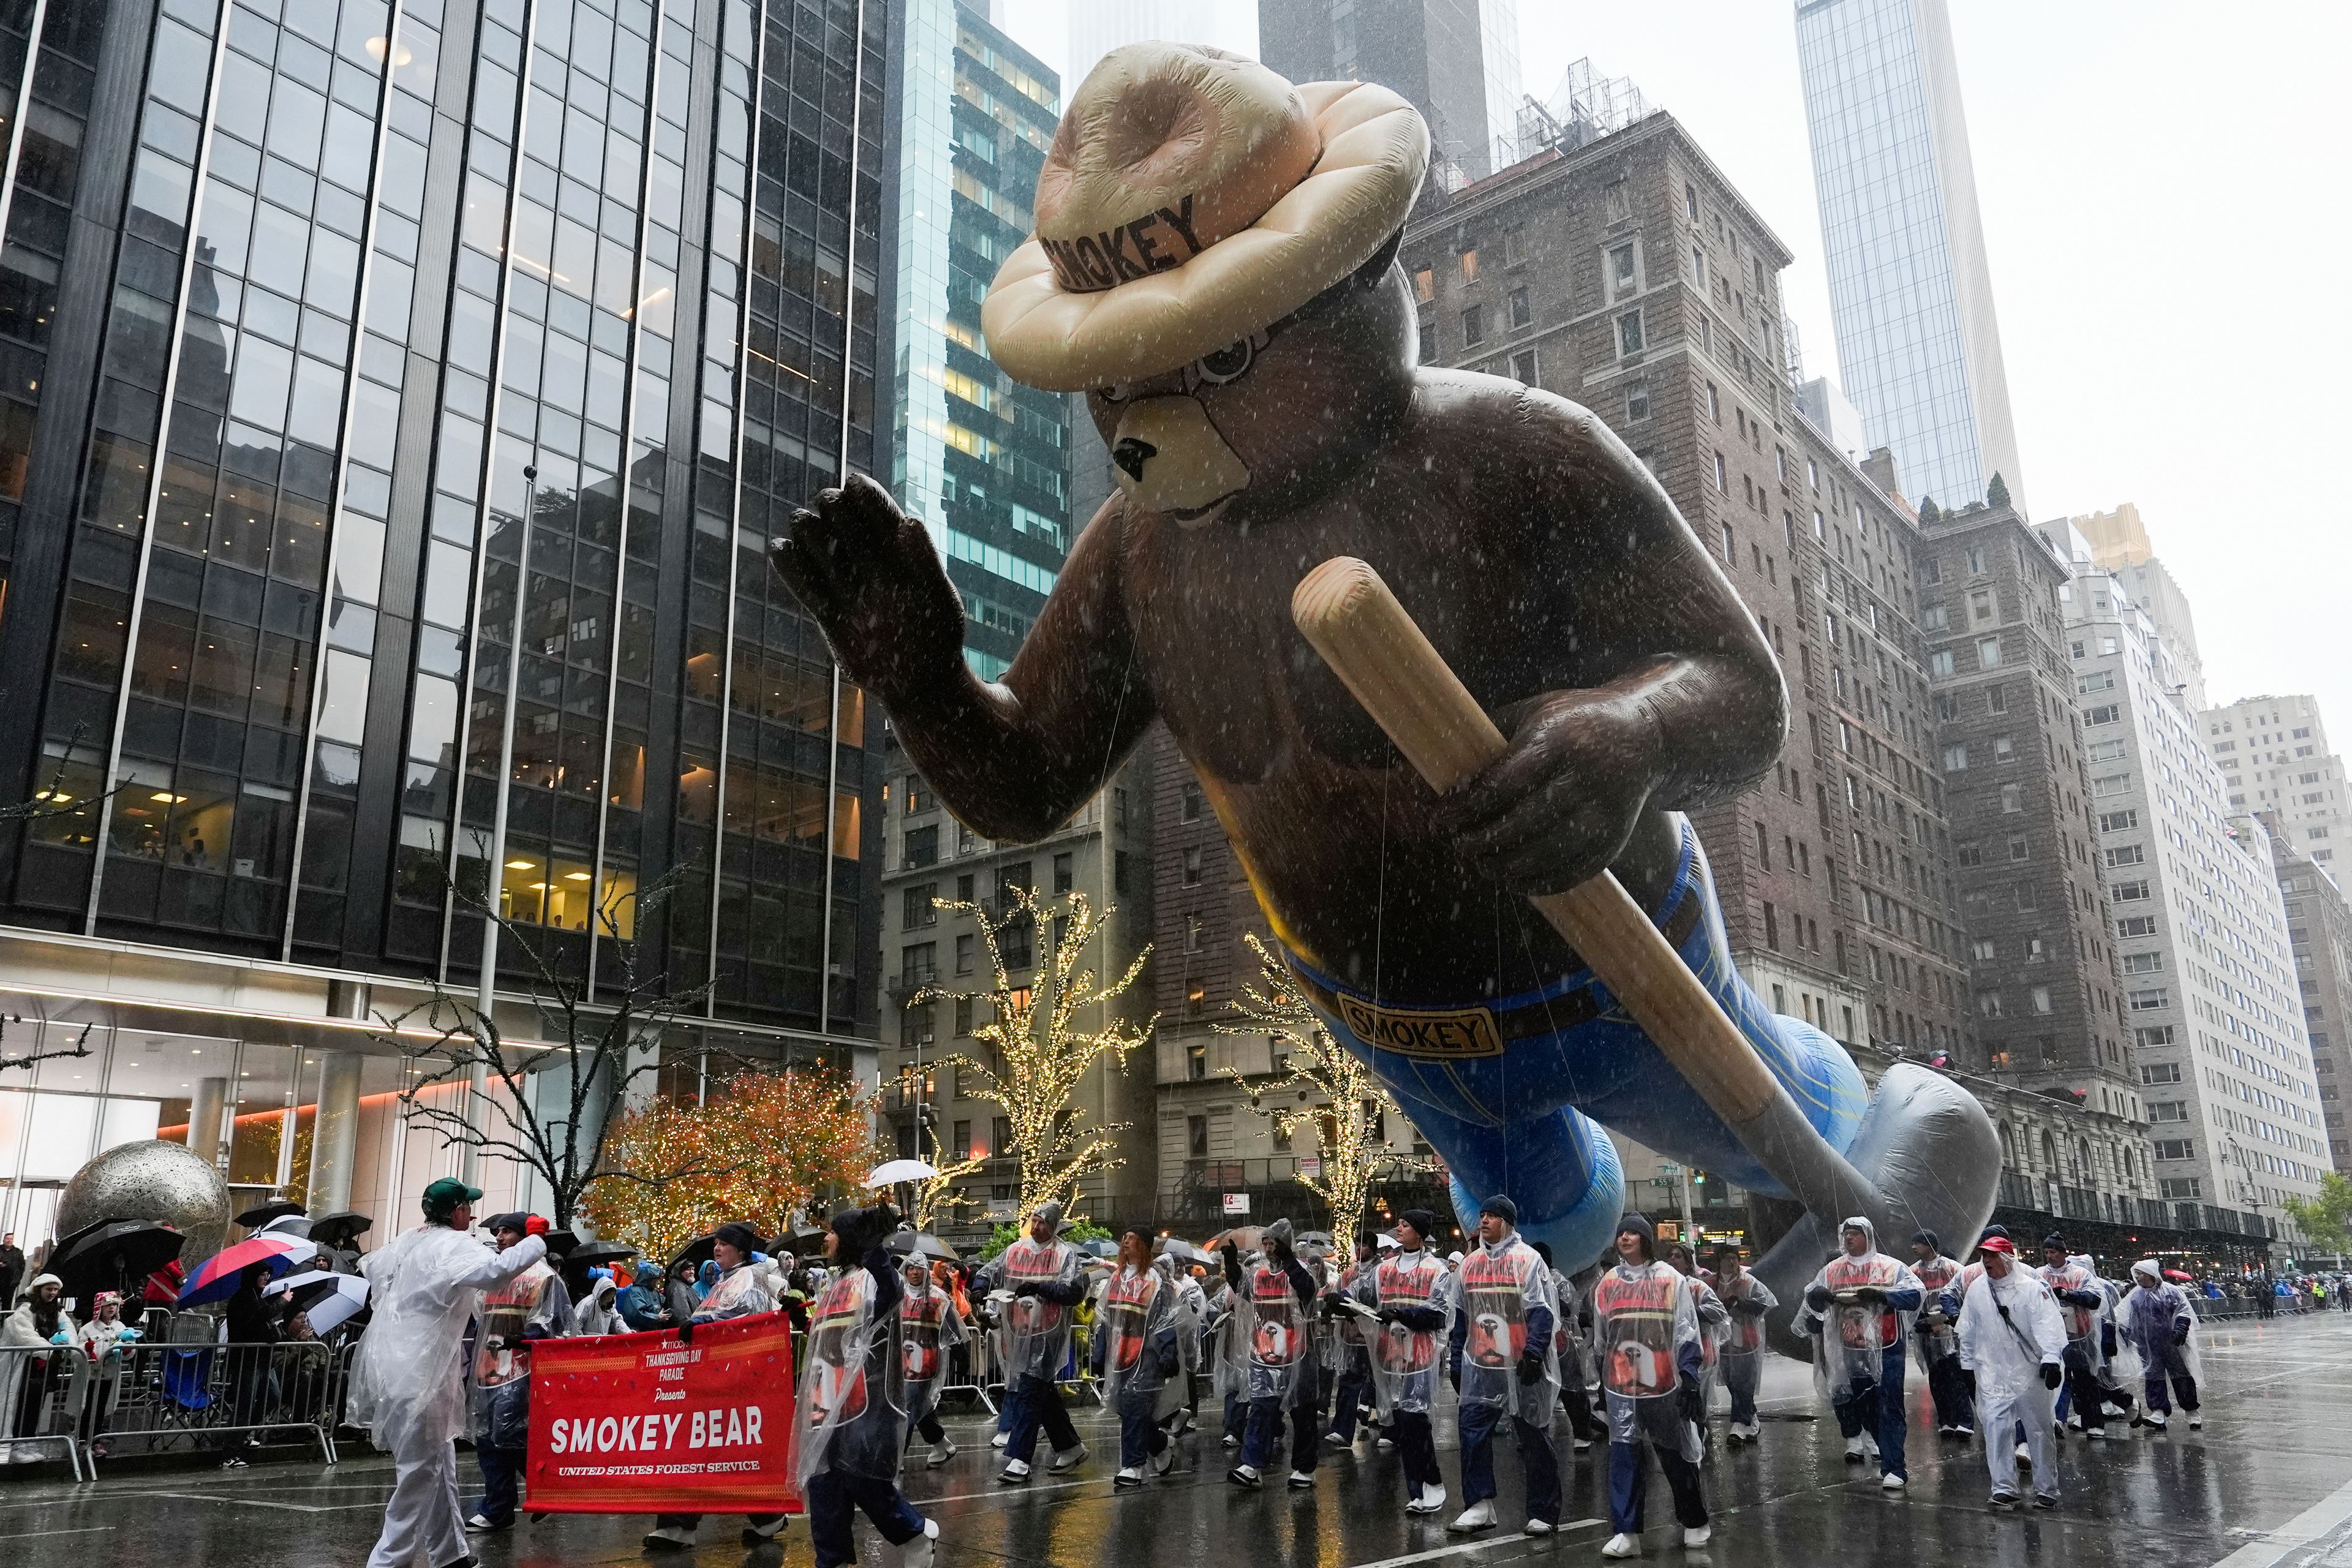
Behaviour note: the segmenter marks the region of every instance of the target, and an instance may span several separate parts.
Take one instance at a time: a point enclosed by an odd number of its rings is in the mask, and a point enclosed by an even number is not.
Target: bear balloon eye
[[[1251,368],[1255,355],[1269,342],[1269,334],[1260,331],[1202,356],[1186,368],[1184,378],[1187,392],[1203,384],[1223,385],[1238,379]]]
[[[1133,393],[1132,384],[1119,383],[1097,389],[1099,395],[1107,403],[1117,404],[1127,402]]]

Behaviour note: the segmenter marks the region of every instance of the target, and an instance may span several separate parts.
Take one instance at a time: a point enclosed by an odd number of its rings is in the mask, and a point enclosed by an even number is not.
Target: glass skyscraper
[[[902,6],[894,393],[898,412],[890,480],[900,505],[925,523],[967,605],[967,658],[984,679],[1001,676],[1042,606],[1075,534],[1070,505],[1070,397],[1015,384],[986,355],[979,307],[999,268],[1034,227],[1029,205],[1059,117],[1059,84],[1050,69],[958,0],[909,0]]]
[[[1946,0],[1798,0],[1795,21],[1843,392],[1863,415],[1871,444],[1891,446],[1905,495],[1958,508],[1983,497],[1991,476],[2000,474],[2021,510],[2023,495]]]
[[[170,985],[172,955],[239,961],[289,989],[478,975],[485,923],[450,895],[445,868],[530,927],[559,968],[609,984],[599,910],[648,942],[677,989],[711,984],[710,1018],[788,1053],[872,1035],[878,722],[765,563],[764,541],[814,489],[873,463],[887,8],[872,0],[5,0],[0,16],[0,110],[7,113],[0,265],[1,799],[81,805],[10,831],[0,872],[1,928],[126,943]],[[658,931],[635,931],[635,889],[677,865],[693,868]],[[242,1029],[212,991],[190,1029]],[[67,994],[58,1007],[116,1022],[108,1003]]]

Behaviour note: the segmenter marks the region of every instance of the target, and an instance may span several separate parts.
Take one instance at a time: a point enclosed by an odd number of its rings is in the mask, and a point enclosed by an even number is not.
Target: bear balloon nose
[[[1132,479],[1140,481],[1145,463],[1158,454],[1158,448],[1150,443],[1133,437],[1118,439],[1111,454],[1114,463]]]

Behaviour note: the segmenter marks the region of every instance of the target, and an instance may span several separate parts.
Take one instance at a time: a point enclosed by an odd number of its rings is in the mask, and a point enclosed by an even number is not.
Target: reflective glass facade
[[[1892,447],[1904,493],[1957,507],[1982,498],[1991,475],[2001,473],[2013,494],[2022,493],[1958,80],[1944,0],[1801,0],[1795,10],[1800,56],[1843,393],[1863,414],[1870,444]]]
[[[483,962],[483,922],[449,896],[444,867],[528,925],[571,973],[595,977],[604,920],[655,942],[677,986],[713,982],[715,1016],[799,1030],[870,1033],[876,883],[866,801],[880,795],[866,706],[764,563],[764,542],[814,490],[874,461],[875,280],[883,207],[885,7],[876,0],[183,0],[40,3],[0,11],[0,105],[8,108],[7,240],[0,263],[0,506],[9,575],[0,612],[0,692],[24,721],[0,742],[0,787],[95,803],[36,823],[6,848],[5,918],[16,923],[366,972],[471,978]],[[636,889],[675,864],[693,868],[661,928],[636,931]],[[17,87],[26,36],[42,50],[28,90]]]
[[[1000,266],[1034,227],[1029,204],[1060,112],[1055,73],[956,0],[911,0],[906,5],[900,83],[895,395],[899,418],[892,457],[892,487],[904,508],[925,522],[967,605],[967,658],[985,679],[1001,675],[1044,603],[1074,534],[1069,482],[1071,398],[1015,384],[988,359],[980,326],[980,305]]]

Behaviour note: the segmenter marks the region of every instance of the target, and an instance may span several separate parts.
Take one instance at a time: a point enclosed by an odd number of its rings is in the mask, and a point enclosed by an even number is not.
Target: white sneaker
[[[2016,1446],[2015,1456],[2015,1463],[2021,1467],[2031,1465],[2031,1447],[2025,1443],[2021,1443]]]
[[[2082,1436],[2086,1440],[2104,1440],[2107,1435],[2104,1427],[2086,1427],[2082,1432]]]
[[[1857,1436],[1846,1439],[1844,1446],[1844,1458],[1849,1462],[1859,1462],[1865,1457],[1865,1450],[1863,1438]]]
[[[1572,1437],[1572,1449],[1576,1452],[1583,1452],[1590,1449],[1592,1446],[1592,1440],[1582,1436]]]
[[[1082,1441],[1071,1449],[1055,1451],[1049,1464],[1049,1472],[1056,1474],[1063,1473],[1086,1461],[1088,1457],[1088,1449]]]
[[[1448,1525],[1448,1530],[1456,1532],[1470,1532],[1493,1528],[1496,1521],[1491,1500],[1482,1500],[1469,1506]]]
[[[1344,1436],[1336,1430],[1325,1432],[1324,1439],[1327,1444],[1335,1448],[1345,1448],[1352,1447],[1354,1438]]]
[[[1145,1479],[1140,1469],[1130,1468],[1122,1468],[1115,1473],[1114,1487],[1119,1489],[1140,1488]]]
[[[1705,1547],[1711,1539],[1711,1524],[1696,1527],[1686,1527],[1683,1531],[1683,1545],[1687,1550],[1694,1550]]]
[[[1229,1480],[1246,1489],[1255,1489],[1262,1485],[1262,1477],[1255,1468],[1237,1463],[1228,1473]]]
[[[641,1544],[645,1550],[658,1552],[690,1551],[695,1547],[696,1532],[692,1527],[666,1526],[656,1528],[643,1537]]]
[[[1880,1448],[1874,1438],[1865,1434],[1862,1440],[1864,1446],[1864,1451],[1867,1458],[1875,1462],[1880,1457]]]
[[[1526,1522],[1524,1533],[1530,1537],[1547,1536],[1555,1532],[1558,1527],[1553,1521],[1531,1518]]]
[[[1619,1560],[1642,1556],[1642,1545],[1638,1536],[1629,1533],[1618,1533],[1611,1537],[1601,1549],[1601,1556]]]
[[[2203,1423],[2200,1412],[2200,1414],[2191,1414],[2189,1420],[2189,1426],[2193,1430],[2201,1429]]]
[[[927,1468],[940,1468],[954,1458],[959,1451],[951,1439],[943,1438],[940,1444],[934,1446],[927,1461]]]
[[[1017,1460],[1008,1460],[997,1479],[1000,1484],[1008,1486],[1025,1484],[1031,1478],[1031,1468],[1028,1463]]]
[[[1891,1491],[1897,1491],[1905,1489],[1906,1483],[1903,1476],[1890,1471],[1884,1474],[1880,1484],[1883,1490]]]
[[[1289,1473],[1287,1483],[1292,1489],[1310,1489],[1315,1484],[1315,1478],[1313,1472],[1295,1469]]]
[[[1153,1476],[1164,1476],[1171,1470],[1178,1458],[1178,1450],[1171,1442],[1149,1459],[1149,1467]]]
[[[1391,1436],[1382,1436],[1376,1439],[1375,1447],[1377,1452],[1385,1453],[1394,1451],[1395,1444]]]
[[[1221,1440],[1223,1447],[1230,1448],[1235,1448],[1239,1447],[1240,1440],[1238,1436],[1228,1433]]]
[[[1009,1434],[1003,1431],[998,1431],[992,1436],[991,1444],[992,1448],[1002,1449],[1007,1446]]]
[[[1439,1512],[1446,1505],[1447,1494],[1442,1485],[1430,1484],[1423,1487],[1417,1495],[1407,1502],[1405,1511],[1412,1515],[1428,1515]]]
[[[935,1546],[940,1534],[940,1527],[936,1520],[926,1519],[923,1533],[897,1549],[900,1568],[931,1568],[935,1561]]]
[[[2168,1420],[2166,1413],[2150,1411],[2147,1413],[2143,1418],[2143,1424],[2160,1431],[2168,1429]]]

